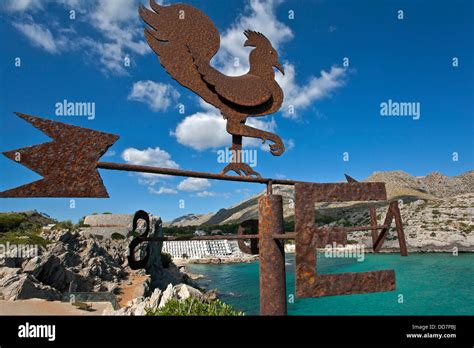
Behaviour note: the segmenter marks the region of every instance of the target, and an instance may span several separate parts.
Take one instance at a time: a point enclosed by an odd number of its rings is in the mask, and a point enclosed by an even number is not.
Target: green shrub
[[[5,244],[7,243],[20,245],[21,244],[29,244],[34,245],[45,246],[51,243],[51,242],[41,237],[35,232],[22,232],[10,231],[4,233],[0,235],[0,244]]]
[[[70,231],[74,230],[75,227],[71,220],[65,220],[67,221],[62,221],[56,224],[53,228],[55,230],[66,230]]]
[[[326,215],[320,215],[316,217],[316,222],[322,224],[326,225],[338,220],[339,219]]]
[[[161,259],[162,265],[164,268],[168,268],[172,261],[172,256],[170,254],[163,252],[161,254]]]
[[[135,231],[129,231],[127,235],[127,237],[136,237],[140,236],[140,233]]]
[[[15,213],[0,213],[0,232],[5,232],[16,229],[20,226],[20,224],[26,220],[26,218],[24,215]]]
[[[126,237],[119,233],[116,232],[112,234],[111,237],[112,240],[122,240],[126,238]]]
[[[236,311],[233,307],[224,303],[219,300],[208,302],[200,300],[191,297],[183,301],[172,299],[167,302],[166,305],[158,309],[146,309],[147,316],[244,316],[243,312]]]

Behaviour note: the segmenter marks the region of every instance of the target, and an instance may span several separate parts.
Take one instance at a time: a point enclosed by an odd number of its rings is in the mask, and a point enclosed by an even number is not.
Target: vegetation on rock
[[[26,216],[22,214],[14,213],[0,213],[0,232],[6,232],[11,230],[16,229],[20,226],[20,224],[26,220]]]
[[[114,240],[122,240],[126,238],[126,237],[119,233],[115,232],[113,234],[112,232],[111,239]]]
[[[183,301],[172,299],[167,302],[166,305],[161,308],[146,310],[147,316],[244,316],[243,312],[236,311],[233,307],[218,300],[208,302],[191,297],[190,297]]]

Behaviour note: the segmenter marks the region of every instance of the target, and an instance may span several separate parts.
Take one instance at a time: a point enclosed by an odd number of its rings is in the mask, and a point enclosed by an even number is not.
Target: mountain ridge
[[[436,171],[423,176],[413,176],[401,170],[395,171],[375,172],[362,181],[365,182],[385,182],[386,186],[388,199],[405,198],[409,201],[413,201],[420,199],[431,201],[435,201],[441,199],[474,192],[474,169],[455,176],[448,176]],[[164,224],[171,227],[222,225],[232,223],[239,223],[246,220],[258,217],[258,198],[266,193],[264,189],[263,191],[228,208],[221,208],[216,213],[200,214],[187,214]],[[273,190],[275,194],[281,194],[283,197],[284,218],[291,218],[294,210],[290,207],[294,192],[293,186],[274,185]],[[351,202],[345,202],[333,204],[323,203],[318,206],[324,208],[328,208],[346,206],[351,204]]]

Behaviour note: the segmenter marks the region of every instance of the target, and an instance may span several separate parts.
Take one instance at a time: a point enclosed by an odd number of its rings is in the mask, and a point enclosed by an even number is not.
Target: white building
[[[193,240],[189,241],[164,241],[162,251],[169,254],[174,258],[203,258],[217,256],[232,256],[240,253],[237,242],[236,241],[222,240]]]

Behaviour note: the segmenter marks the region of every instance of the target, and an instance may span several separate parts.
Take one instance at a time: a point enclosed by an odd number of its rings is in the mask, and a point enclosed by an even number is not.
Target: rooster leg
[[[250,166],[245,163],[230,163],[224,167],[220,174],[222,175],[226,175],[228,171],[233,171],[239,175],[240,176],[245,176],[249,177],[254,176],[261,179],[261,175],[257,172],[254,171]]]
[[[274,144],[269,145],[271,154],[275,156],[280,156],[285,150],[284,145],[280,137],[275,134],[258,129],[245,125],[245,121],[234,121],[230,119],[227,119],[227,132],[235,136],[242,136],[262,139],[264,143],[268,140],[273,142]]]
[[[236,135],[232,135],[232,145],[230,149],[232,152],[232,158],[230,163],[222,170],[221,174],[224,175],[229,171],[233,171],[240,176],[253,176],[261,178],[261,175],[253,170],[250,166],[242,162],[241,152],[242,148],[242,136]]]
[[[240,163],[242,162],[241,158],[242,144],[242,136],[232,134],[232,145],[230,149],[232,152],[232,158],[231,162],[236,163]]]

